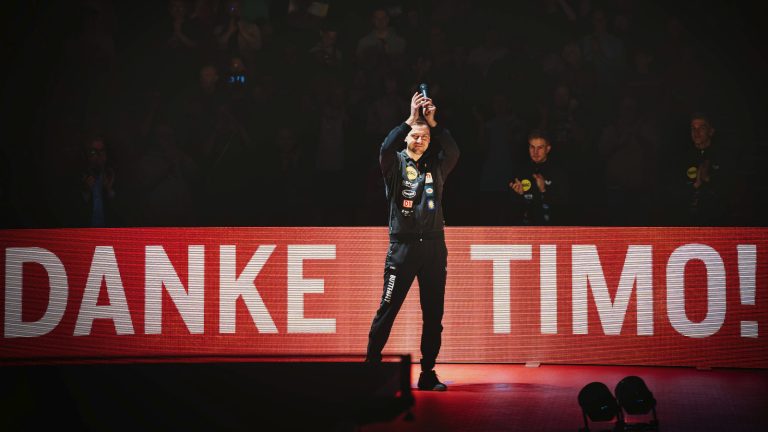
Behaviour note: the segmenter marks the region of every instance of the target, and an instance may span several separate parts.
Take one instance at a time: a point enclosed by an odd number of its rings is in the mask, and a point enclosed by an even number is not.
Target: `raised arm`
[[[410,130],[411,125],[413,125],[419,117],[419,111],[425,104],[427,100],[420,93],[414,93],[411,101],[409,117],[401,124],[392,129],[387,136],[381,146],[379,160],[382,173],[387,178],[395,160],[395,156],[397,152],[401,147],[404,142],[406,136]]]
[[[460,153],[457,144],[448,130],[438,126],[438,124],[435,119],[436,108],[431,99],[426,99],[424,107],[424,117],[431,129],[434,136],[438,137],[441,148],[438,155],[441,165],[442,172],[446,175],[451,172],[457,163]]]
[[[444,174],[445,175],[449,174],[455,167],[458,161],[460,154],[459,149],[451,134],[447,129],[441,128],[435,130],[436,134],[438,134],[441,146],[441,150],[439,154],[439,158],[441,162],[441,168]]]
[[[391,130],[381,145],[379,159],[381,170],[385,178],[388,177],[396,158],[396,153],[401,147],[407,134],[410,130],[410,126],[406,123],[402,123]]]

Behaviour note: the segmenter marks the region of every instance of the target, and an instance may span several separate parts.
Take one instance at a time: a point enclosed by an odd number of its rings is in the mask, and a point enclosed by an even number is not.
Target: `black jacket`
[[[387,198],[389,202],[389,228],[391,241],[412,241],[424,238],[442,238],[444,226],[442,203],[443,189],[446,178],[458,161],[459,151],[456,143],[447,129],[437,127],[431,130],[432,139],[427,150],[418,161],[412,160],[407,154],[405,149],[398,151],[404,143],[405,138],[412,128],[404,122],[390,131],[380,148],[380,165],[385,182]]]
[[[514,222],[526,225],[554,225],[563,224],[567,221],[569,186],[568,176],[563,169],[548,160],[538,164],[530,161],[518,170],[515,177],[523,183],[524,193],[520,195],[510,189],[511,194],[519,215]],[[541,174],[545,180],[546,192],[542,193],[539,189],[533,174]]]
[[[733,173],[729,171],[731,163],[717,147],[711,146],[706,149],[700,150],[693,147],[689,148],[685,155],[685,159],[679,165],[677,174],[678,186],[682,188],[677,199],[684,207],[685,219],[681,222],[686,225],[721,225],[725,223],[724,219],[732,207],[732,193]],[[698,174],[698,170],[703,168],[703,165],[708,165],[709,177],[709,182],[702,182],[699,188],[694,187]]]

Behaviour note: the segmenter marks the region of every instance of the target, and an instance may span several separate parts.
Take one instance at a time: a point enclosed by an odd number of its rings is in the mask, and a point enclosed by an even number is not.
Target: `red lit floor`
[[[577,395],[583,386],[594,381],[602,381],[612,390],[624,376],[635,375],[643,378],[657,400],[657,412],[661,431],[768,431],[768,370],[723,369],[701,370],[690,368],[543,365],[537,368],[516,365],[440,364],[436,369],[438,375],[450,388],[444,393],[415,391],[415,405],[412,411],[414,419],[410,421],[399,418],[391,422],[363,426],[360,430],[365,432],[410,431],[468,432],[473,431],[562,431],[575,432],[584,425]],[[590,423],[590,430],[597,431],[612,429],[613,423]],[[418,364],[413,366],[413,384],[415,388],[419,372]],[[628,418],[628,422],[649,421],[650,416]]]

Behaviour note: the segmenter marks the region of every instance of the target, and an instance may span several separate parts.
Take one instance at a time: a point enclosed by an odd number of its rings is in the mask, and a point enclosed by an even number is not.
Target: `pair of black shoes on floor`
[[[422,371],[419,378],[417,386],[419,390],[432,391],[446,391],[447,387],[444,383],[440,382],[434,370],[429,371]]]

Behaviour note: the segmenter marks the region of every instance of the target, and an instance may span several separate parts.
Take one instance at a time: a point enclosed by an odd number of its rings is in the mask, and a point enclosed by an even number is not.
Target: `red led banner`
[[[388,244],[387,228],[139,228],[117,229],[1,230],[0,358],[5,361],[51,358],[188,355],[364,354],[369,327],[383,291],[383,266]],[[768,368],[767,230],[747,228],[456,228],[447,228],[446,239],[449,253],[443,343],[438,362],[521,362],[746,367]],[[411,353],[418,359],[421,324],[416,282],[397,319],[385,353]]]

